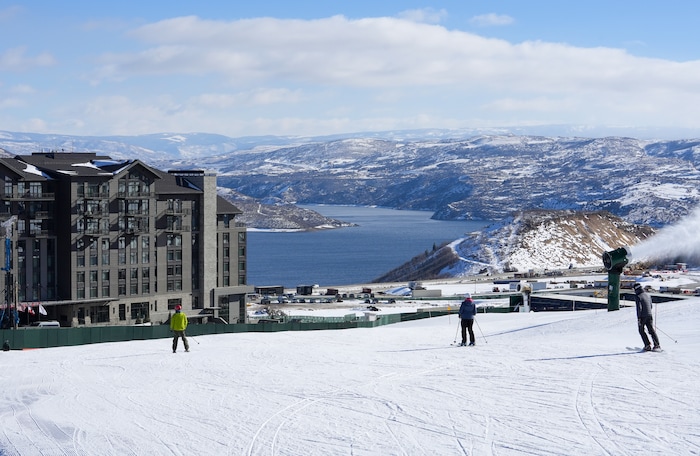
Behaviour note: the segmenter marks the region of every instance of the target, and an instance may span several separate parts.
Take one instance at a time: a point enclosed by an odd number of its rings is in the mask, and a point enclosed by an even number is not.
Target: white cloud
[[[340,16],[308,21],[265,18],[226,22],[205,20],[194,17],[182,17],[153,23],[134,30],[131,35],[152,46],[135,53],[103,55],[103,74],[121,78],[152,74],[168,75],[179,74],[216,76],[241,87],[273,81],[277,85],[320,85],[346,87],[384,87],[441,86],[485,88],[500,91],[526,90],[538,93],[552,93],[574,91],[649,91],[656,87],[673,88],[672,92],[695,92],[700,80],[700,62],[675,63],[658,59],[638,58],[620,49],[608,48],[582,48],[563,44],[532,41],[517,44],[433,25],[392,18],[376,18],[353,20]]]
[[[493,13],[488,14],[480,15],[472,17],[469,22],[474,25],[483,27],[492,26],[501,26],[510,25],[515,22],[514,18],[507,15],[501,15]]]
[[[54,58],[51,54],[44,52],[32,57],[26,55],[26,47],[21,46],[5,50],[0,56],[0,71],[23,71],[38,67],[43,67],[52,65],[56,62]]]
[[[540,41],[514,43],[437,25],[447,14],[442,10],[421,9],[403,12],[401,16],[354,19],[336,16],[312,20],[257,18],[231,21],[202,19],[194,16],[172,18],[133,28],[127,35],[134,40],[127,52],[104,52],[88,77],[95,87],[86,92],[104,95],[89,101],[78,96],[60,119],[79,119],[90,135],[102,131],[128,134],[161,131],[208,131],[226,134],[322,134],[333,132],[407,128],[448,128],[544,124],[602,124],[652,126],[696,126],[700,117],[700,61],[679,62],[638,57],[622,49],[601,47],[590,48]],[[52,60],[28,56],[22,47],[0,54],[0,69],[25,68]],[[490,23],[507,23],[511,17],[492,15]]]
[[[426,8],[422,9],[414,9],[401,12],[398,16],[403,19],[415,22],[437,24],[446,19],[448,14],[445,9],[436,10],[432,8]]]

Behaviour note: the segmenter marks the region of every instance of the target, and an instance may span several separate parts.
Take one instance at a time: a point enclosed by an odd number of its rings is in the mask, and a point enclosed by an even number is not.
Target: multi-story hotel
[[[236,322],[245,321],[245,294],[253,289],[246,285],[246,228],[234,219],[241,211],[216,193],[216,174],[199,170],[159,171],[138,160],[117,160],[91,153],[55,153],[25,155],[0,159],[0,219],[5,240],[0,245],[3,271],[0,275],[0,286],[4,291],[3,308],[18,307],[22,325],[40,318],[58,320],[62,326],[157,324],[167,321],[175,306],[180,304],[191,320]]]

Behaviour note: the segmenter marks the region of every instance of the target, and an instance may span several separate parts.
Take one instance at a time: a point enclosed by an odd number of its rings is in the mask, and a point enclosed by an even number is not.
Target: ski
[[[640,347],[626,347],[628,350],[633,351],[640,353],[653,352],[660,353],[664,351],[663,349],[659,348],[660,349],[645,350],[644,348]]]

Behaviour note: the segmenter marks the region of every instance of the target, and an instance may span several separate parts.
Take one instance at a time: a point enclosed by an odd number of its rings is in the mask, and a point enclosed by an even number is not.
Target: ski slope
[[[477,347],[450,346],[456,337],[457,317],[449,316],[373,328],[325,331],[215,335],[191,338],[191,353],[171,353],[170,340],[151,340],[22,351],[0,352],[0,455],[425,455],[688,455],[700,453],[700,298],[655,305],[664,353],[637,353],[640,343],[634,310],[535,313],[479,314],[476,320]]]

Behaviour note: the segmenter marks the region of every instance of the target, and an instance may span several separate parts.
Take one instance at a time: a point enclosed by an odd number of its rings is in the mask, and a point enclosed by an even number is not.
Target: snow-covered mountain
[[[285,201],[305,203],[376,205],[402,209],[433,210],[436,218],[496,220],[503,219],[520,209],[563,209],[593,211],[606,210],[631,222],[660,226],[674,221],[688,213],[700,200],[699,141],[645,141],[629,138],[602,138],[594,139],[504,136],[484,136],[461,140],[417,141],[407,142],[373,139],[350,139],[280,148],[237,152],[206,162],[222,173],[220,184],[254,197],[275,196]]]
[[[473,135],[474,131],[421,130],[417,131],[343,135],[319,138],[263,137],[235,138],[201,133],[191,134],[169,133],[128,137],[83,137],[0,132],[0,147],[12,155],[44,150],[89,151],[107,154],[115,158],[137,157],[162,169],[188,167],[212,169],[220,173],[219,185],[258,199],[274,198],[286,203],[307,203],[373,205],[402,209],[432,210],[439,219],[502,220],[521,209],[606,210],[630,222],[663,226],[688,214],[700,201],[700,140],[659,141],[617,137],[594,138],[499,135]]]

